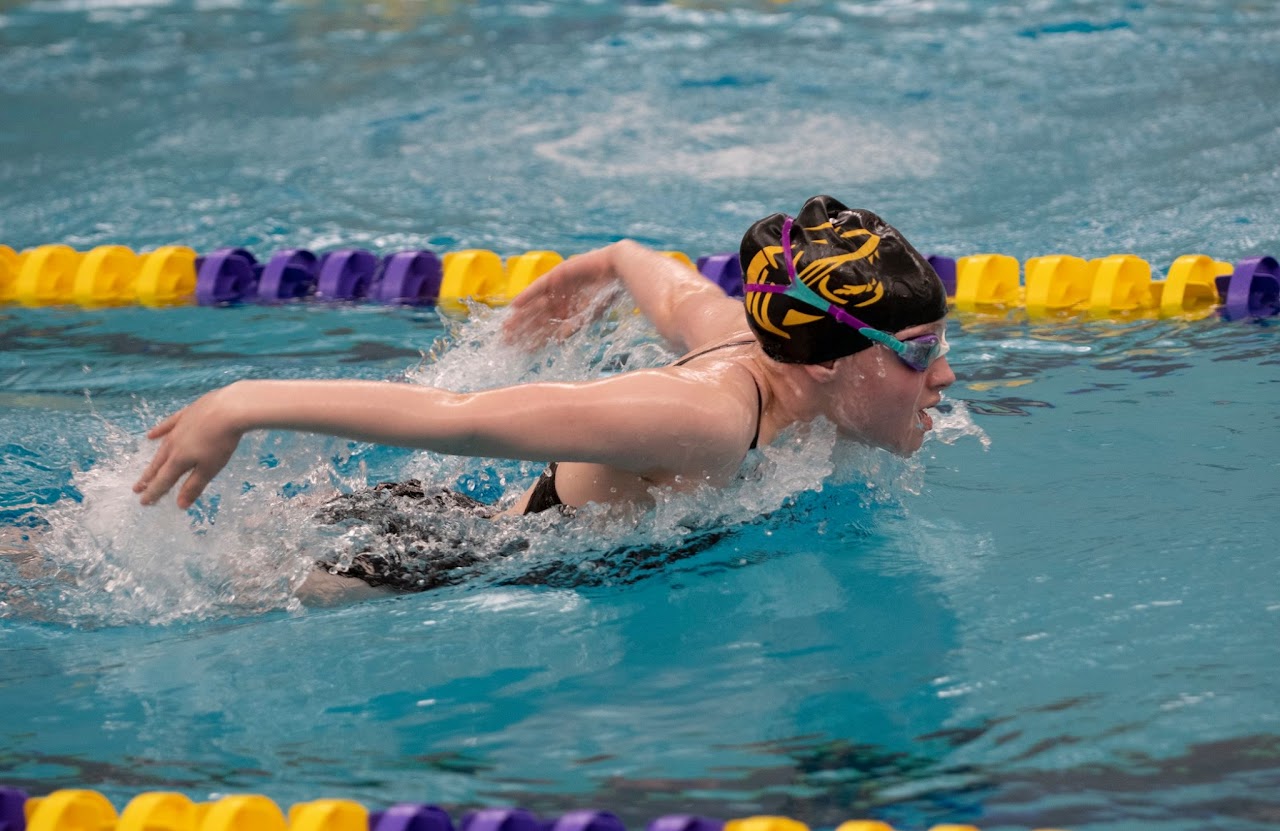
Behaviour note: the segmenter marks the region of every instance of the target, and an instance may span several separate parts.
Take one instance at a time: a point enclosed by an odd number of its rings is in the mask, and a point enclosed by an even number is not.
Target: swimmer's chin
[[[897,456],[905,459],[910,458],[920,451],[923,446],[924,432],[918,432],[909,441],[907,445],[902,447],[886,448],[885,449]]]
[[[925,432],[919,429],[917,425],[910,435],[899,441],[888,443],[881,441],[871,440],[859,434],[842,430],[837,433],[841,440],[852,442],[867,447],[880,449],[902,458],[909,458],[914,455],[922,448]]]

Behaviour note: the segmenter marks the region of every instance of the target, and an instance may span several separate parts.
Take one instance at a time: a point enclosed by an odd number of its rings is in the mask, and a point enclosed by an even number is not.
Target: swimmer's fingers
[[[519,345],[532,350],[542,348],[550,342],[562,343],[584,327],[584,318],[581,314],[568,318],[549,316],[540,319],[510,320],[504,327],[504,341],[510,345]]]
[[[545,333],[540,336],[540,330],[545,328],[545,320],[539,319],[537,315],[527,310],[519,310],[513,309],[509,315],[503,323],[502,332],[504,342],[510,345],[525,345],[536,348],[546,339]]]
[[[195,462],[188,460],[181,460],[171,454],[167,454],[166,459],[160,464],[152,477],[144,480],[140,501],[144,505],[153,505],[170,490],[185,473],[195,467]]]
[[[515,297],[509,305],[511,312],[504,326],[504,332],[511,336],[528,337],[544,322],[552,307],[551,300],[548,295],[547,287],[548,281],[546,274],[536,280]]]
[[[220,465],[211,469],[200,465],[196,465],[181,486],[177,498],[177,503],[180,508],[187,509],[194,503],[220,469]]]
[[[200,399],[161,422],[148,433],[148,437],[161,439],[160,446],[133,489],[145,506],[155,504],[184,478],[188,477],[178,495],[178,506],[185,509],[192,504],[212,478],[226,465],[238,445],[242,432],[229,424],[231,411],[225,406],[233,395],[228,387],[204,395]]]
[[[535,280],[512,299],[510,305],[515,310],[523,309],[542,300],[545,292],[547,282],[545,274]]]
[[[171,455],[159,468],[154,477],[143,482],[141,501],[142,505],[152,505],[156,503],[176,485],[180,479],[186,476],[177,494],[177,506],[182,509],[187,509],[194,503],[223,465],[205,463],[192,459],[181,459]]]
[[[581,330],[583,323],[582,319],[580,318],[552,322],[558,324],[554,332],[553,338],[558,343],[562,343]]]
[[[503,322],[503,340],[510,345],[520,345],[530,349],[542,348],[550,340],[563,341],[565,336],[562,332],[568,322],[563,308],[544,297],[532,301],[517,309],[512,309],[510,316]],[[581,327],[581,319],[572,324],[573,328],[569,334]]]
[[[155,440],[168,434],[178,422],[185,411],[185,408],[170,415],[148,431],[147,438]]]
[[[561,262],[536,279],[512,300],[511,305],[516,310],[538,310],[541,314],[561,318],[569,316],[605,284],[613,281],[613,275],[604,266],[596,251],[585,255],[577,255]]]
[[[148,487],[167,460],[170,454],[170,445],[166,442],[161,445],[132,488],[135,493],[142,493]]]
[[[171,456],[172,446],[169,441],[163,441],[133,487],[134,493],[142,493],[152,481],[158,472]],[[148,439],[160,439],[168,435],[178,423],[186,408],[170,415],[155,426],[146,434]]]
[[[202,442],[198,453],[187,456],[190,461],[177,465],[173,479],[169,481],[169,487],[184,473],[190,471],[178,494],[177,501],[178,507],[184,509],[190,508],[216,475],[226,466],[238,446],[241,436],[239,432],[227,432],[220,435],[207,436]]]
[[[616,278],[598,251],[573,257],[557,265],[534,281],[511,301],[509,316],[503,326],[504,339],[509,344],[521,343],[533,348],[543,347],[549,340],[562,342],[599,317],[607,307],[613,295],[601,295],[605,286],[616,285]]]

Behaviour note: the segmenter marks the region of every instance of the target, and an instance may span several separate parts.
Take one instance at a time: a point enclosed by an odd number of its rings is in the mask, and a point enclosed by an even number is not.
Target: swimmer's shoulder
[[[682,366],[690,364],[706,356],[723,359],[734,359],[758,351],[760,343],[749,330],[744,327],[692,347],[670,366]]]
[[[734,457],[735,468],[747,451],[759,445],[767,385],[762,377],[757,359],[761,353],[758,341],[746,330],[732,336],[689,353],[666,367],[665,371],[693,381],[696,385],[689,406],[696,406],[707,414],[705,418],[714,425],[715,440],[725,458]]]

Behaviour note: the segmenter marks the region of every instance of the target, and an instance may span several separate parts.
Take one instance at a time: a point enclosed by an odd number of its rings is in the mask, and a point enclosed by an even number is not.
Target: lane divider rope
[[[0,831],[628,831],[620,819],[608,811],[576,810],[547,821],[522,808],[488,808],[464,814],[456,825],[448,812],[438,806],[424,803],[399,803],[373,813],[353,800],[327,798],[292,805],[287,812],[266,796],[250,794],[226,796],[210,802],[195,802],[182,793],[157,791],[137,794],[120,813],[102,793],[86,789],[61,789],[42,797],[30,797],[20,789],[0,787]],[[810,831],[806,824],[783,816],[755,816],[725,821],[693,815],[675,814],[658,817],[646,824],[646,831]],[[849,820],[838,826],[835,831],[895,831],[889,824],[874,820]],[[979,831],[974,826],[958,824],[934,825],[929,831]]]
[[[502,306],[565,258],[555,251],[535,250],[505,258],[490,250],[468,249],[438,255],[430,250],[410,250],[381,255],[362,249],[346,248],[319,254],[300,248],[281,249],[261,262],[246,248],[221,248],[202,256],[186,246],[167,246],[142,254],[120,245],[103,245],[84,253],[62,244],[50,244],[20,252],[0,244],[0,302],[28,306],[77,305],[89,308],[140,304],[145,306],[267,304],[304,300],[370,302],[395,305],[436,306],[451,312],[465,312],[468,301]],[[1154,279],[1150,263],[1132,254],[1115,254],[1089,260],[1064,254],[1033,257],[1022,263],[1007,254],[985,253],[958,257],[928,256],[958,311],[980,313],[1024,309],[1030,315],[1083,314],[1108,317],[1205,317],[1215,313],[1229,320],[1280,314],[1280,265],[1273,255],[1254,256],[1231,263],[1200,254],[1178,256],[1163,279]],[[692,260],[681,251],[664,251],[665,255],[699,272],[734,297],[742,294],[741,266],[737,253],[717,253]]]

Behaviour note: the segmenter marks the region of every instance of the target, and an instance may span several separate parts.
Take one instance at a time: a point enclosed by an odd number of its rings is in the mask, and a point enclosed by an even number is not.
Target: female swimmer
[[[645,503],[654,487],[688,489],[702,482],[722,486],[733,479],[751,448],[771,442],[789,426],[825,416],[844,436],[906,456],[918,450],[932,423],[927,412],[955,379],[945,357],[945,289],[929,264],[896,230],[871,211],[849,209],[830,196],[809,198],[796,218],[776,213],[753,224],[741,242],[746,300],[731,299],[711,281],[668,258],[627,240],[569,259],[535,282],[514,301],[504,334],[512,340],[560,337],[584,323],[582,311],[605,285],[620,283],[664,338],[686,357],[665,368],[636,370],[597,380],[571,383],[531,383],[464,394],[411,384],[359,381],[240,381],[209,393],[160,422],[147,435],[161,444],[133,488],[144,504],[154,504],[179,483],[177,504],[187,509],[228,461],[246,431],[268,429],[305,431],[452,454],[549,462],[546,473],[504,513],[519,514],[597,503]]]

